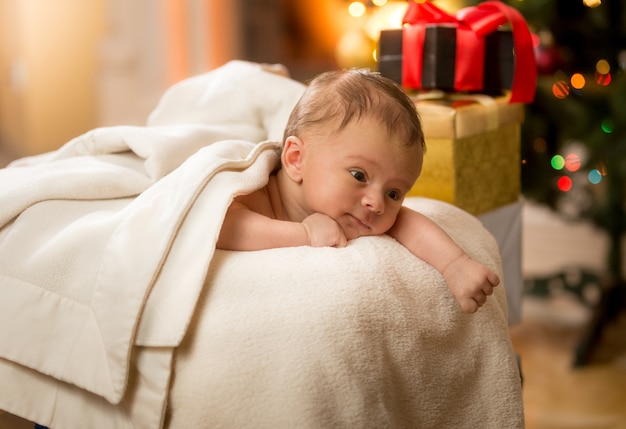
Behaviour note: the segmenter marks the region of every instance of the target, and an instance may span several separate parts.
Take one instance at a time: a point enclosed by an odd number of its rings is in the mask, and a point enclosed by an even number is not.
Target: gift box
[[[421,118],[427,147],[421,174],[408,196],[424,196],[449,202],[475,215],[479,215],[495,209],[518,201],[521,191],[521,167],[520,132],[524,114],[523,103],[509,103],[507,96],[495,98],[484,96],[462,96],[456,97],[449,95],[444,98],[435,100],[416,100],[416,106]]]
[[[534,98],[537,72],[531,35],[522,16],[516,9],[494,0],[481,3],[475,6],[462,9],[453,17],[427,1],[411,1],[403,20],[403,29],[383,30],[379,42],[379,71],[409,89],[440,89],[445,91],[495,93],[503,89],[511,89],[511,102],[530,103]]]
[[[440,89],[446,91],[455,91],[456,33],[456,27],[449,25],[426,25],[423,51],[421,81],[420,87],[424,89]],[[514,72],[513,37],[511,30],[500,29],[485,36],[484,66],[480,92],[485,94],[494,95],[501,94],[502,90],[511,89]],[[390,29],[381,31],[379,41],[379,50],[378,69],[381,74],[392,79],[402,85],[403,49],[403,38],[402,29]]]

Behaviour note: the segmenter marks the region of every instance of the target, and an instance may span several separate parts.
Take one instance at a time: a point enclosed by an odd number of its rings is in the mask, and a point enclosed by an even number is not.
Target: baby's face
[[[323,213],[334,219],[343,229],[348,239],[366,235],[378,235],[387,232],[394,224],[405,197],[419,175],[422,163],[422,149],[418,144],[407,148],[397,135],[389,136],[386,128],[375,120],[365,119],[358,121],[353,121],[339,133],[328,136],[313,135],[304,138],[307,151],[303,163],[303,178],[302,187],[304,202],[310,211]]]

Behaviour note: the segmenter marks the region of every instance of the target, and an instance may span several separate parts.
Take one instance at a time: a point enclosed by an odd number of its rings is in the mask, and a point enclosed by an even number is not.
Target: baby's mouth
[[[368,224],[361,220],[359,218],[355,216],[350,214],[349,216],[352,218],[357,225],[358,226],[365,229],[370,230],[371,228]]]

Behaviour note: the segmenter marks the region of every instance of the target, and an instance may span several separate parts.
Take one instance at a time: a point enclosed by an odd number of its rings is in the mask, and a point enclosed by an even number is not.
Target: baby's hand
[[[324,247],[328,246],[333,247],[345,247],[347,244],[347,239],[342,229],[337,222],[330,217],[320,213],[315,213],[305,218],[302,223],[309,237],[309,244],[314,247]]]
[[[485,266],[473,260],[468,255],[463,254],[451,262],[445,269],[443,274],[447,284],[453,295],[459,303],[463,311],[467,313],[475,313],[486,301],[488,296],[493,294],[493,289],[500,283],[500,279],[495,273]]]

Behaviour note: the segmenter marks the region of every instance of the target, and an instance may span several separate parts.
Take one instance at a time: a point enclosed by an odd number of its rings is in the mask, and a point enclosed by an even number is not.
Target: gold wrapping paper
[[[483,96],[468,100],[466,95],[462,100],[452,100],[448,98],[442,100],[417,101],[416,104],[422,120],[427,146],[422,173],[408,195],[429,197],[451,203],[475,215],[481,214],[510,203],[518,201],[521,190],[520,130],[524,112],[522,104],[509,104],[506,96],[495,99]]]

